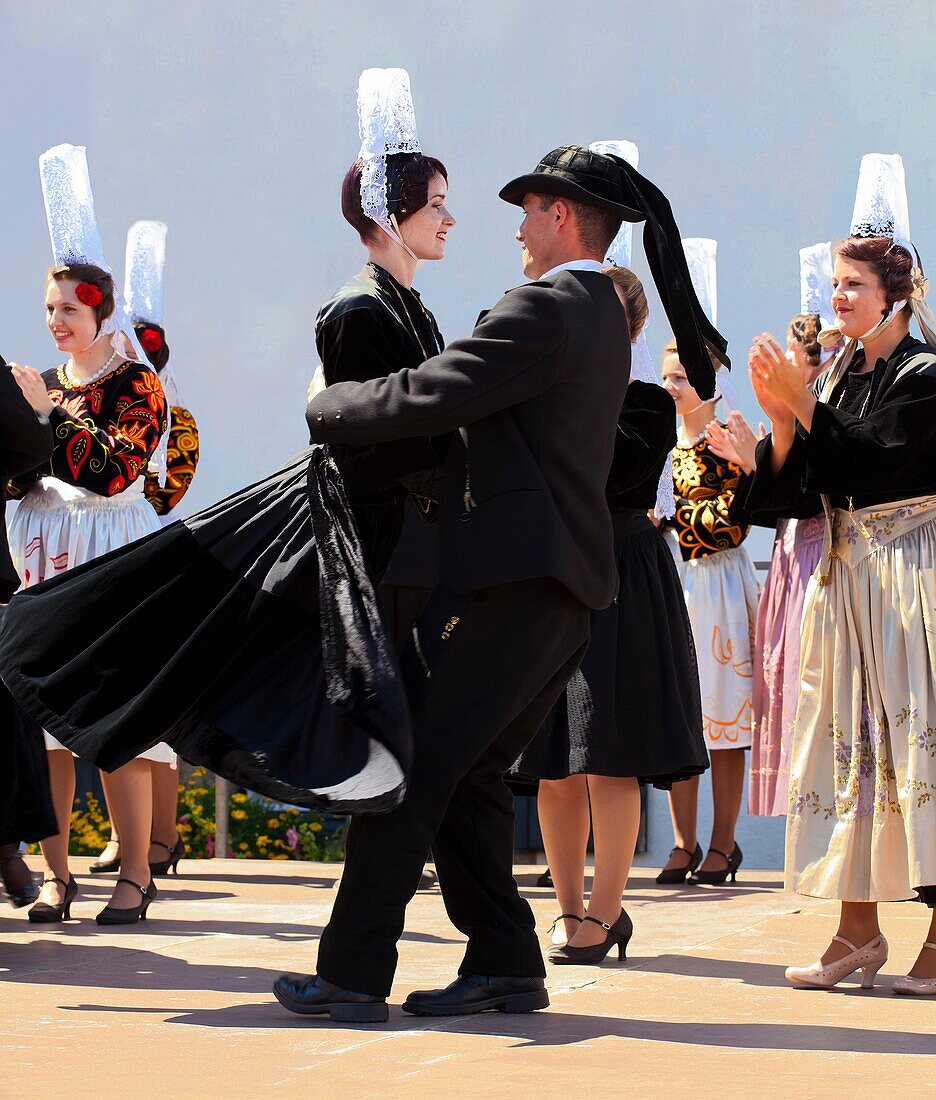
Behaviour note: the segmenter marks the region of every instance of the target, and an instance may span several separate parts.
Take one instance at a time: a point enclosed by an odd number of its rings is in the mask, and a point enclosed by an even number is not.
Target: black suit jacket
[[[562,271],[553,277],[512,289],[479,323],[470,338],[454,342],[444,352],[419,366],[361,384],[333,384],[311,402],[306,413],[313,440],[360,445],[460,430],[449,450],[441,492],[439,566],[442,581],[456,592],[466,592],[498,584],[544,577],[556,578],[587,606],[598,610],[611,604],[617,587],[610,516],[605,496],[617,424],[629,377],[630,345],[626,316],[610,280],[598,271]]]
[[[52,450],[52,433],[50,424],[41,424],[20,390],[7,363],[0,356],[0,507],[6,508],[6,480],[41,467],[49,460]],[[20,580],[13,566],[9,551],[6,526],[4,521],[0,527],[0,602],[6,602],[19,586]]]

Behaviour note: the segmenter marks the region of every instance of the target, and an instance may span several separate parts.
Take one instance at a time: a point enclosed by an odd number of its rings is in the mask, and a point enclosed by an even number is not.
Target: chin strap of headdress
[[[401,153],[421,153],[417,131],[408,72],[401,68],[370,68],[362,72],[358,82],[357,101],[361,145],[359,156],[362,164],[360,188],[363,213],[416,261],[416,256],[403,240],[397,222],[388,174],[388,157]]]

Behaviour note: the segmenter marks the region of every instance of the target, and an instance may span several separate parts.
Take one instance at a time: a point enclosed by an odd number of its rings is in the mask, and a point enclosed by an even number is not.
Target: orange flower
[[[125,440],[135,447],[147,448],[150,442],[150,429],[147,424],[138,422],[127,422],[119,425],[114,433],[116,438]]]
[[[165,411],[166,403],[163,388],[155,372],[147,369],[137,378],[132,381],[133,389],[135,393],[145,398],[151,410],[162,415]]]

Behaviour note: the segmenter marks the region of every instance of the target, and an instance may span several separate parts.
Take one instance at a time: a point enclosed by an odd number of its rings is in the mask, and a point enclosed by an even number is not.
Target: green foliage
[[[236,792],[230,795],[228,857],[284,860],[343,861],[347,820],[280,805],[267,799]],[[195,768],[188,781],[179,787],[178,832],[184,843],[186,858],[208,858],[214,856],[215,812],[215,792],[204,768]],[[83,808],[77,802],[71,816],[71,854],[98,856],[110,838],[110,824],[105,806],[89,793]]]

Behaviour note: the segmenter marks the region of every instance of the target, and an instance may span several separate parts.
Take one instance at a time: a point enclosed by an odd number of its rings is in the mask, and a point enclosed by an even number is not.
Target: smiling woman
[[[404,243],[421,259],[441,259],[444,254],[445,233],[456,223],[445,208],[448,185],[448,172],[441,160],[421,154],[399,153],[387,158],[387,178],[388,212]],[[387,238],[379,225],[364,213],[361,190],[362,161],[359,157],[349,169],[342,184],[341,203],[343,216],[358,232],[362,243],[368,246],[382,246]]]
[[[803,616],[799,698],[791,737],[786,885],[797,893],[838,900],[842,908],[836,934],[817,963],[787,968],[786,977],[792,984],[826,989],[861,969],[863,986],[871,987],[889,952],[878,919],[878,903],[918,897],[933,910],[923,946],[908,976],[893,984],[894,992],[932,995],[936,988],[936,683],[928,610],[936,601],[936,480],[931,459],[936,431],[936,321],[923,299],[927,285],[911,244],[901,158],[870,153],[863,159],[851,235],[836,247],[832,299],[838,331],[848,340],[815,395],[769,333],[756,338],[749,360],[751,379],[773,429],[761,446],[747,506],[757,513],[807,505],[826,519],[820,562],[807,593]],[[909,335],[911,317],[916,318],[927,344]]]
[[[49,270],[46,296],[46,310],[47,324],[59,351],[69,353],[87,351],[99,336],[101,326],[113,313],[115,308],[114,283],[111,275],[91,263],[56,266]]]

